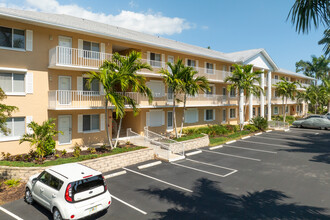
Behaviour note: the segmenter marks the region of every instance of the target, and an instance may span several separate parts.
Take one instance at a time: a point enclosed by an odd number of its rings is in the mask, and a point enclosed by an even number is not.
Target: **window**
[[[256,108],[254,106],[253,111],[253,116],[256,116]]]
[[[0,141],[11,140],[17,140],[21,138],[25,132],[25,117],[11,117],[13,118],[8,118],[6,122],[6,127],[7,127],[9,131],[7,135],[4,135],[1,131],[0,134]]]
[[[278,80],[278,75],[274,75],[274,79]]]
[[[83,41],[84,58],[97,59],[101,58],[99,56],[100,48],[99,43],[91,42],[87,41]]]
[[[277,91],[275,89],[275,94],[274,92],[275,98],[276,98],[280,97]]]
[[[25,93],[25,74],[6,73],[0,73],[0,86],[6,94],[15,93]]]
[[[274,114],[278,114],[278,107],[276,105],[274,108]]]
[[[287,114],[289,112],[289,108],[290,107],[286,106],[285,111]]]
[[[196,61],[195,60],[187,59],[187,66],[194,67],[196,67]]]
[[[214,89],[215,89],[214,85],[209,85],[210,89],[209,91],[206,91],[206,96],[212,96],[214,93]]]
[[[298,104],[296,109],[299,114],[300,111],[300,104],[299,106]]]
[[[161,67],[161,54],[154,53],[150,53],[150,65],[156,67]]]
[[[167,114],[167,128],[169,129],[173,129],[173,112],[172,111],[168,111]]]
[[[230,97],[236,97],[236,91],[237,90],[234,89],[230,90]]]
[[[83,130],[84,132],[99,131],[100,127],[100,118],[98,114],[94,115],[83,115]]]
[[[185,112],[185,123],[194,123],[198,122],[198,110],[196,109],[187,109]]]
[[[261,107],[258,107],[258,114],[260,117],[261,113]]]
[[[205,112],[205,121],[213,121],[214,119],[214,110],[212,109],[206,109]]]
[[[227,88],[225,86],[224,88],[223,86],[222,91],[223,96],[226,96],[227,92]]]
[[[19,49],[25,49],[25,31],[23,30],[9,28],[0,26],[0,47],[14,48]]]
[[[223,109],[222,112],[222,121],[225,122],[226,122],[226,109]]]
[[[51,175],[47,172],[44,171],[39,177],[38,180],[46,185],[48,185],[50,181],[51,177]]]
[[[146,122],[147,126],[153,127],[157,127],[161,126],[165,124],[165,112],[161,110],[150,110],[150,111],[146,113]]]
[[[91,86],[90,84],[90,88],[88,88],[88,78],[83,78],[83,91],[88,91],[97,92],[95,93],[99,94],[99,81],[96,80],[92,81]]]
[[[236,118],[236,109],[230,109],[230,117],[231,119]]]
[[[232,66],[231,65],[229,69],[231,73],[232,72],[235,70],[235,67]]]
[[[60,190],[63,184],[63,180],[62,182],[61,180],[57,178],[52,175],[51,175],[49,183],[49,186],[57,190],[58,191]]]
[[[211,63],[206,63],[206,72],[209,74],[213,74],[214,72],[214,65]]]
[[[147,86],[151,91],[154,98],[157,97],[161,97],[165,96],[165,86],[163,82],[161,81],[156,80],[152,80],[146,83]],[[172,93],[173,94],[171,90],[169,91],[168,92],[168,93]]]
[[[266,107],[265,110],[265,115],[268,115],[268,107]]]

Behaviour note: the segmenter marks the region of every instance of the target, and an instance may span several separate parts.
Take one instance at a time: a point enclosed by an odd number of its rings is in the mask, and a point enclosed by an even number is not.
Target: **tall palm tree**
[[[242,92],[246,94],[246,100],[252,94],[253,94],[257,95],[258,93],[263,92],[263,90],[260,86],[260,83],[261,79],[259,75],[264,72],[257,70],[259,71],[252,71],[253,65],[244,65],[244,66],[236,64],[232,64],[235,68],[235,69],[232,74],[232,75],[225,78],[225,83],[229,82],[231,83],[228,87],[228,91],[234,90],[238,90],[239,94]],[[242,98],[240,94],[238,99],[239,105],[239,111],[243,110],[243,113],[246,112],[247,105],[245,103],[245,110],[243,108],[241,101]],[[244,124],[244,114],[240,114],[239,113],[240,129],[243,130]],[[259,85],[254,84],[258,81]]]
[[[161,75],[162,74],[168,89],[171,89],[173,94],[173,121],[174,129],[176,137],[178,137],[176,119],[176,113],[175,109],[177,100],[177,96],[178,94],[181,90],[183,84],[182,79],[183,72],[187,71],[181,59],[178,59],[176,63],[173,64],[169,62],[167,62],[167,66],[169,67],[171,71],[167,69],[163,68],[160,70]]]
[[[129,91],[136,92],[147,96],[150,103],[152,100],[152,94],[150,89],[146,85],[146,78],[137,74],[137,71],[144,69],[151,69],[150,65],[141,62],[141,54],[133,50],[128,56],[122,56],[118,53],[115,53],[110,60],[106,60],[102,65],[99,72],[93,72],[95,71],[88,72],[89,78],[87,82],[89,87],[94,80],[98,80],[103,86],[105,94],[105,112],[106,120],[108,117],[108,104],[113,105],[116,113],[116,118],[120,120],[117,133],[117,138],[115,143],[113,146],[109,133],[108,126],[106,126],[106,130],[109,144],[113,149],[117,146],[123,118],[125,114],[125,105],[131,106],[135,115],[138,111],[136,101],[126,93]]]
[[[326,91],[327,101],[328,102],[327,107],[328,113],[330,113],[330,76],[326,76],[322,78],[323,84],[324,86]]]
[[[187,99],[187,95],[194,96],[199,93],[199,91],[205,92],[210,90],[209,83],[206,77],[204,76],[196,76],[199,72],[195,71],[193,67],[190,67],[186,66],[182,72],[182,78],[181,76],[182,83],[182,87],[181,89],[184,95],[183,100],[183,112],[181,125],[180,134],[180,138],[182,134],[185,117],[186,103]]]
[[[275,90],[278,94],[278,95],[282,97],[283,105],[282,109],[284,113],[283,120],[284,123],[285,121],[286,115],[287,101],[290,97],[290,99],[294,99],[295,95],[297,92],[297,85],[299,85],[301,84],[297,81],[292,82],[288,81],[283,77],[282,77],[280,82],[277,82],[275,85]]]
[[[303,72],[304,75],[318,79],[320,79],[324,76],[328,74],[330,71],[330,66],[329,68],[330,60],[321,55],[321,57],[311,56],[312,57],[312,61],[305,61],[301,60],[298,62],[296,62],[296,71],[299,72]]]
[[[317,29],[321,24],[327,28],[324,32],[324,37],[319,42],[319,44],[325,44],[324,49],[326,57],[328,54],[329,56],[330,40],[329,28],[330,24],[330,0],[296,0],[290,11],[288,15],[287,20],[291,17],[291,23],[296,26],[296,30],[299,34],[300,32],[304,33],[308,33],[311,28],[312,23]]]

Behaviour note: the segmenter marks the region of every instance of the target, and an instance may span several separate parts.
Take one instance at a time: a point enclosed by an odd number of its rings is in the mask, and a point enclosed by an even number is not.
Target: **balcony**
[[[49,92],[49,103],[48,108],[51,110],[59,110],[82,109],[100,109],[104,108],[104,95],[100,95],[99,92],[85,91],[63,90],[54,90]],[[187,106],[215,106],[229,104],[236,104],[232,102],[236,102],[237,105],[237,98],[228,98],[227,96],[219,95],[211,95],[199,94],[195,96],[187,96]],[[167,107],[172,105],[173,101],[172,94],[167,93],[163,94],[157,93],[153,95],[153,99],[152,103],[149,103],[148,98],[142,94],[131,92],[127,92],[126,95],[135,100],[139,107],[153,106],[154,107]],[[183,95],[180,95],[176,98],[183,101]],[[182,107],[184,103],[180,102],[178,105]]]
[[[55,48],[50,49],[49,54],[49,68],[60,69],[81,70],[85,71],[92,70],[98,70],[103,61],[107,59],[111,59],[112,54],[85,50],[73,48],[64,47],[60,46],[56,46]]]

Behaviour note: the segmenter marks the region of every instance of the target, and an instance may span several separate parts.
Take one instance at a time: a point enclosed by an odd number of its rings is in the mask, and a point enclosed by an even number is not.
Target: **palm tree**
[[[152,94],[150,89],[146,85],[146,78],[137,74],[137,71],[144,69],[151,69],[150,65],[141,62],[141,54],[133,50],[128,56],[121,56],[118,52],[113,55],[111,60],[106,60],[102,65],[99,72],[93,72],[95,71],[88,72],[89,78],[87,82],[89,87],[94,80],[98,80],[103,86],[105,94],[105,117],[108,118],[108,104],[113,105],[116,113],[116,118],[120,120],[117,133],[117,138],[115,143],[113,146],[109,133],[108,126],[106,126],[106,130],[109,144],[111,148],[115,148],[118,142],[122,121],[125,114],[125,105],[130,105],[132,108],[135,115],[138,111],[136,101],[126,93],[130,90],[147,96],[150,103],[152,100]]]
[[[253,65],[244,65],[244,66],[236,64],[232,64],[235,68],[235,69],[232,74],[232,76],[229,76],[225,78],[225,83],[229,82],[231,83],[228,87],[228,91],[235,90],[237,89],[239,92],[239,100],[238,98],[239,106],[239,111],[241,111],[246,112],[247,106],[245,103],[245,110],[243,108],[241,101],[242,98],[241,95],[242,92],[246,94],[246,100],[252,94],[253,94],[257,95],[264,91],[263,90],[260,86],[259,87],[261,79],[259,75],[263,73],[262,71],[252,71]],[[240,114],[239,115],[240,125],[240,129],[243,130],[244,124],[244,115]],[[256,85],[255,82],[259,82],[259,85]]]
[[[298,62],[296,62],[296,71],[299,72],[303,72],[304,75],[318,79],[320,79],[324,76],[328,74],[330,72],[329,63],[330,65],[330,60],[321,55],[321,57],[311,56],[312,57],[312,61],[305,61],[301,60]]]
[[[330,0],[296,0],[294,4],[289,12],[287,19],[287,21],[291,15],[291,23],[295,25],[298,33],[302,32],[303,33],[307,33],[310,31],[312,23],[317,29],[321,23],[323,25],[327,28],[324,32],[324,37],[319,42],[319,44],[325,44],[324,49],[326,56],[329,55],[330,41],[329,24],[330,26],[330,9],[329,11],[330,4]]]
[[[275,90],[278,95],[282,97],[283,105],[283,110],[284,114],[283,118],[283,122],[285,122],[286,114],[287,102],[288,98],[293,99],[294,99],[295,95],[297,92],[297,85],[299,85],[301,84],[297,81],[292,82],[288,81],[283,77],[282,77],[280,82],[276,83],[275,85],[276,89]]]
[[[324,32],[324,36],[323,37],[318,43],[320,45],[324,44],[324,48],[323,49],[325,53],[325,57],[326,55],[329,59],[330,55],[330,29],[326,29]]]
[[[187,99],[187,95],[194,96],[200,92],[198,91],[202,91],[205,92],[210,90],[209,83],[206,77],[204,76],[197,76],[196,78],[197,71],[195,71],[193,67],[185,67],[183,71],[182,72],[182,79],[181,77],[182,83],[182,87],[181,89],[184,94],[183,101],[183,113],[180,132],[180,138],[182,134],[185,117],[186,103]]]
[[[162,68],[160,71],[161,75],[162,74],[168,89],[171,89],[173,94],[173,122],[176,138],[178,137],[176,121],[176,114],[175,109],[177,100],[177,96],[180,91],[181,91],[182,87],[183,84],[182,79],[183,72],[187,71],[181,59],[178,59],[176,63],[174,64],[169,63],[171,62],[167,62],[167,66],[169,67],[171,71],[167,69]]]
[[[327,102],[328,102],[327,107],[328,113],[330,113],[330,76],[326,76],[328,77],[323,77],[322,80],[324,86],[326,90]]]

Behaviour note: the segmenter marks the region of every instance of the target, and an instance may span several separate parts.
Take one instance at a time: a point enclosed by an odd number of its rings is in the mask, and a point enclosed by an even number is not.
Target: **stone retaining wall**
[[[120,168],[142,162],[154,159],[154,150],[151,148],[147,148],[145,149],[137,150],[119,154],[107,156],[95,159],[88,160],[79,162],[80,163],[97,170],[103,172],[105,172]],[[41,172],[48,167],[18,167],[0,166],[0,178],[9,179],[20,179],[26,182],[30,176],[37,173]]]
[[[199,148],[208,146],[210,142],[209,140],[209,136],[208,135],[204,135],[204,137],[193,139],[185,141],[179,142],[173,146],[171,146],[172,152],[177,153],[182,152],[182,145],[181,145],[182,143],[184,147],[184,151],[186,151]]]

